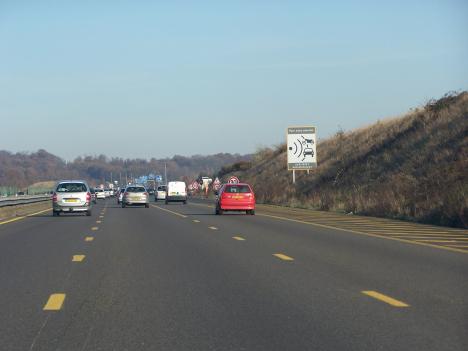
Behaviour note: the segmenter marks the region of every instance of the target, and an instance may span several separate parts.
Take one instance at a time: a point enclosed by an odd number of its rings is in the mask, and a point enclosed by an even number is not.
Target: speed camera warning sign
[[[288,170],[309,170],[317,167],[316,146],[316,128],[312,126],[302,126],[298,127],[291,127],[287,128],[287,156]]]

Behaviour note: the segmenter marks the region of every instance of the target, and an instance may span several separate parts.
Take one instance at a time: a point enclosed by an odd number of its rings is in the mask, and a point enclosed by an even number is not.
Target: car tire
[[[250,210],[248,213],[248,214],[253,215],[255,215],[255,210]]]
[[[53,216],[59,216],[59,212],[57,211],[53,211]]]
[[[125,203],[123,201],[121,207],[124,208],[126,207]]]
[[[155,196],[154,202],[158,202],[158,200]]]
[[[87,210],[89,211],[86,211],[86,216],[91,216],[92,215],[92,211],[91,210]]]
[[[169,202],[166,200],[165,203],[167,206]]]
[[[149,208],[149,204],[145,204],[145,208]]]
[[[187,201],[184,201],[183,204],[186,205],[187,205]]]

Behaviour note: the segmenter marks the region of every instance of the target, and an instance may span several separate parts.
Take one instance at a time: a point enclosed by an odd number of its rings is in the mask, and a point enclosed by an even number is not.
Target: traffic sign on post
[[[217,191],[218,190],[219,190],[221,186],[221,182],[218,177],[214,180],[213,185],[213,189]]]
[[[288,170],[292,170],[293,174],[293,183],[295,183],[295,170],[306,170],[309,174],[309,170],[317,167],[316,142],[316,128],[313,126],[300,126],[296,127],[287,127],[287,160]]]
[[[287,130],[287,156],[288,170],[309,170],[317,167],[316,144],[316,128],[312,126],[302,126],[298,127],[289,127]]]
[[[239,179],[235,176],[231,176],[228,181],[228,183],[232,184],[236,184],[240,183]]]

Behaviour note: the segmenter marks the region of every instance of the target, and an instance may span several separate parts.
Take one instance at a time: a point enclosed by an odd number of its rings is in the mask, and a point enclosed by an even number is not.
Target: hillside
[[[426,106],[412,111],[402,117],[380,121],[370,126],[348,132],[340,132],[331,138],[318,142],[317,149],[319,167],[308,175],[304,172],[299,172],[295,186],[291,183],[291,175],[286,169],[286,145],[271,149],[264,149],[255,154],[251,162],[241,162],[223,168],[219,175],[225,178],[234,173],[243,180],[253,184],[259,201],[265,203],[312,208],[412,220],[420,222],[461,227],[468,227],[468,92],[458,94],[449,94],[438,100],[430,101]]]
[[[0,151],[0,187],[22,188],[37,182],[62,179],[86,179],[92,184],[101,183],[105,180],[109,181],[112,174],[114,180],[125,179],[125,175],[134,176],[146,175],[150,173],[164,174],[164,165],[167,165],[168,178],[177,179],[184,177],[196,178],[201,173],[212,174],[218,171],[222,166],[243,160],[247,160],[250,156],[244,156],[237,154],[220,153],[215,155],[203,156],[198,155],[187,157],[177,155],[169,159],[129,159],[115,158],[109,159],[103,155],[79,157],[72,162],[67,163],[60,158],[43,150],[31,153],[13,153],[6,151]]]

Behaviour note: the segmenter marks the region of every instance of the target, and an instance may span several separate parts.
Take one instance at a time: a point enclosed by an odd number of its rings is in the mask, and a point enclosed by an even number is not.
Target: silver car
[[[77,212],[81,213],[85,212],[87,216],[91,216],[92,212],[92,198],[90,188],[86,182],[81,180],[72,180],[70,181],[62,181],[58,182],[52,197],[53,213],[54,216],[58,216],[62,213],[72,213]]]
[[[149,208],[149,194],[144,186],[140,185],[128,185],[125,190],[122,199],[122,209],[129,205],[143,205],[147,208]]]

